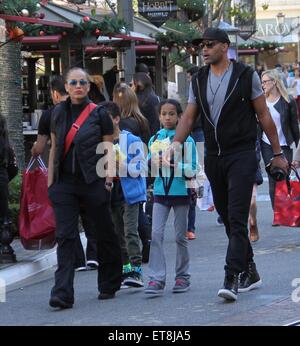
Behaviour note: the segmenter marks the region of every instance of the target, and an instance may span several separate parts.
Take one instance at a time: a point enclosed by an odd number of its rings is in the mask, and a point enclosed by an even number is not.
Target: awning
[[[109,43],[121,41],[133,41],[150,43],[154,43],[156,42],[155,39],[152,38],[146,35],[132,31],[129,31],[131,32],[127,35],[123,34],[112,35],[111,37],[107,36],[99,36],[97,40],[97,42],[102,43]]]
[[[0,18],[1,18],[7,21],[20,22],[35,24],[40,24],[44,25],[57,27],[70,28],[72,29],[74,26],[72,23],[62,22],[45,20],[37,18],[26,17],[20,16],[14,16],[2,14],[0,14]]]
[[[56,44],[61,40],[62,36],[60,35],[50,35],[48,36],[42,36],[36,37],[26,36],[22,39],[22,43],[25,44]]]

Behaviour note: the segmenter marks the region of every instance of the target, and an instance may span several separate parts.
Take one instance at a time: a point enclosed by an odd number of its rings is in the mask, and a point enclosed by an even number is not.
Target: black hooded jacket
[[[193,77],[192,82],[192,86],[199,110],[202,125],[204,132],[207,155],[223,155],[250,150],[255,150],[255,144],[257,136],[257,121],[254,109],[252,105],[251,97],[252,93],[252,78],[254,70],[251,67],[239,62],[232,61],[233,65],[233,69],[226,94],[224,103],[216,126],[211,119],[207,97],[207,85],[209,70],[209,66],[204,66]]]

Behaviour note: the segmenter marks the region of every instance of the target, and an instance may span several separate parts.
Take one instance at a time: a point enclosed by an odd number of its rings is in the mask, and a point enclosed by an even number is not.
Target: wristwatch
[[[282,151],[278,153],[274,153],[273,156],[273,157],[277,157],[282,156],[284,155],[283,151]]]

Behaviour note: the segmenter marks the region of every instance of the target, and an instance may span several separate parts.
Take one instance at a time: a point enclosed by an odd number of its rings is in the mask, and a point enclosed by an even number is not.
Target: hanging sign
[[[146,18],[148,21],[157,27],[159,27],[164,24],[173,13],[177,11],[177,0],[168,0],[164,1],[150,0],[138,0],[138,10],[139,14]]]

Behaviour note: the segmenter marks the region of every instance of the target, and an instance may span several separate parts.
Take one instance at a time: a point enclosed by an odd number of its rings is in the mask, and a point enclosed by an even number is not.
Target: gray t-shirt
[[[229,82],[232,74],[233,68],[233,64],[231,63],[228,68],[221,76],[217,76],[209,70],[207,90],[207,99],[211,115],[211,119],[215,125],[217,124],[225,98],[228,87]],[[263,92],[260,79],[257,73],[258,72],[254,72],[252,78],[252,91],[251,100],[255,99],[263,94]],[[196,104],[196,99],[191,85],[190,84],[189,92],[189,96],[188,103]]]

